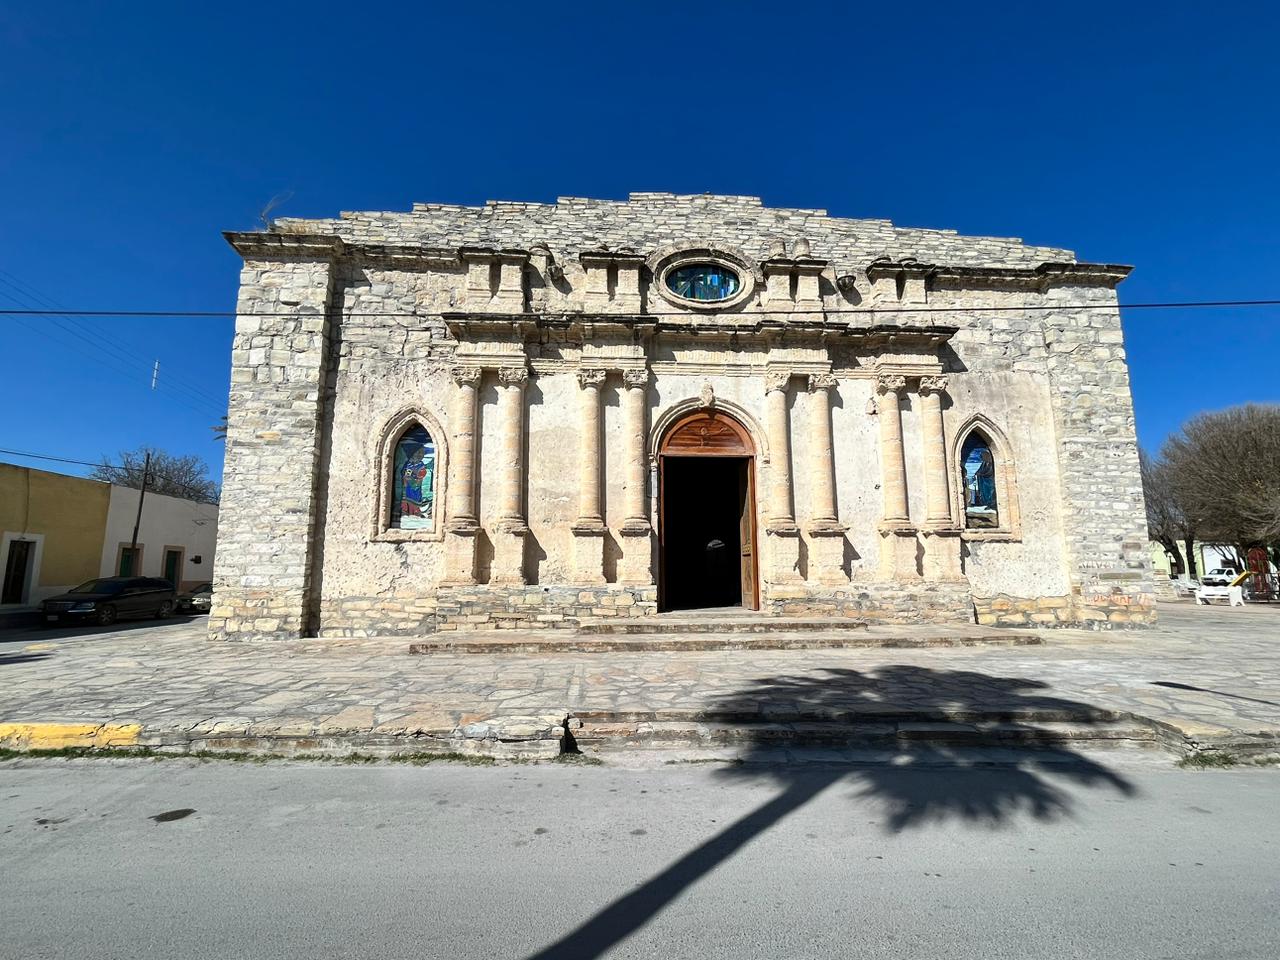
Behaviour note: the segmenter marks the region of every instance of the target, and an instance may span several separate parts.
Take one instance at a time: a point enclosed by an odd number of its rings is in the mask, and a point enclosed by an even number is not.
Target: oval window
[[[668,272],[665,279],[666,285],[671,292],[684,299],[703,302],[716,302],[730,299],[742,288],[739,276],[729,268],[716,263],[696,263],[680,266]]]

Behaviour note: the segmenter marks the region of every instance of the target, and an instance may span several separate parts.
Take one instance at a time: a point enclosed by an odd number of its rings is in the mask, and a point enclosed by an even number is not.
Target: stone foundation
[[[1140,628],[1154,625],[1157,618],[1153,593],[1116,593],[1111,595],[1019,598],[1002,595],[982,598],[974,596],[973,603],[978,623],[984,625],[1048,628],[1060,627],[1066,628],[1111,629]]]
[[[431,597],[345,598],[322,611],[320,637],[348,637],[420,635],[436,632],[498,629],[538,630],[571,628],[584,618],[651,616],[658,610],[655,586],[532,586],[514,587],[479,585],[462,587],[442,587]]]
[[[869,583],[834,589],[814,583],[767,587],[761,616],[854,618],[885,623],[974,623],[1001,627],[1118,629],[1151,626],[1156,620],[1154,594],[1141,592],[1030,598],[1008,596],[973,597],[964,582],[921,582],[913,584]],[[430,596],[350,597],[328,603],[321,609],[319,637],[419,636],[438,632],[501,629],[538,630],[573,629],[583,619],[648,617],[657,614],[657,588],[652,586],[612,585],[596,586],[488,586],[442,587]],[[241,605],[215,608],[210,627],[214,639],[286,639],[301,636],[301,629],[266,598],[246,597]]]
[[[816,616],[857,618],[872,621],[903,623],[937,622],[974,623],[973,607],[967,584],[939,582],[921,584],[880,583],[856,584],[837,590],[807,585],[776,587],[768,591],[761,613],[778,616]]]

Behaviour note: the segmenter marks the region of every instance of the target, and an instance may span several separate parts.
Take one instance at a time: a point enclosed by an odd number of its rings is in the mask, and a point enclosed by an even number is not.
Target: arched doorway
[[[677,419],[666,431],[659,448],[659,584],[661,609],[674,610],[739,606],[748,609],[759,609],[757,563],[754,447],[747,429],[731,415],[713,410],[699,410]]]

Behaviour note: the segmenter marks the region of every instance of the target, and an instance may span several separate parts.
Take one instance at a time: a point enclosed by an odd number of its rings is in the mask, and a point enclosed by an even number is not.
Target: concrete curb
[[[1004,713],[945,715],[936,712],[901,712],[824,718],[776,713],[768,717],[709,715],[704,711],[656,711],[549,713],[487,718],[454,725],[405,723],[370,728],[329,723],[247,722],[230,719],[169,726],[147,725],[134,721],[0,723],[0,748],[18,752],[73,750],[147,751],[178,755],[210,753],[264,757],[319,756],[426,757],[443,754],[502,759],[551,759],[567,752],[603,757],[678,752],[682,758],[767,755],[769,751],[838,749],[905,753],[933,749],[1137,748],[1162,751],[1176,758],[1220,752],[1249,758],[1280,754],[1280,731],[1233,731],[1114,713],[1076,717]]]

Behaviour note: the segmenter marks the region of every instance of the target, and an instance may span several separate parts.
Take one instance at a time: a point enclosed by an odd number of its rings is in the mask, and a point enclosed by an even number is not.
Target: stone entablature
[[[497,204],[482,208],[415,207],[413,214],[346,215],[334,221],[283,221],[276,232],[227,234],[243,257],[212,630],[218,636],[360,635],[506,623],[565,623],[607,606],[616,616],[654,612],[661,582],[659,475],[665,431],[678,417],[701,410],[739,423],[751,437],[759,600],[764,612],[853,611],[910,619],[910,608],[1008,622],[1021,612],[1038,622],[1131,624],[1151,618],[1151,588],[1131,404],[1114,288],[1129,268],[1076,262],[1068,251],[827,217],[819,211],[772,211],[747,198],[644,196],[622,203]],[[436,441],[435,514],[429,528],[389,530],[390,454],[398,430],[415,423]],[[998,522],[967,528],[962,444],[976,430],[993,458]],[[722,300],[698,302],[667,291],[667,274],[692,264],[733,270],[737,287]]]

